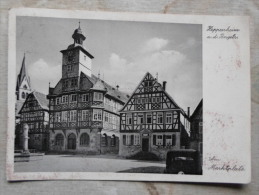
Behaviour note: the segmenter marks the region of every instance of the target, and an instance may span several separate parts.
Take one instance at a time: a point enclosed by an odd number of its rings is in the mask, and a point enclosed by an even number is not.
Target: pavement
[[[37,159],[38,158],[32,159],[28,162],[14,162],[14,168],[15,172],[117,172],[140,173],[163,173],[165,166],[165,161],[151,161],[139,160],[125,159],[120,157],[116,155],[67,155],[69,154],[63,155],[54,155],[46,155],[41,158]]]

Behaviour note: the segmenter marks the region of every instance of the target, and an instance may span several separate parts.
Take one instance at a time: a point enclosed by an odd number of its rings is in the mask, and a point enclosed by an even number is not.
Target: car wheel
[[[179,171],[178,174],[180,175],[184,175],[184,172],[183,171]]]

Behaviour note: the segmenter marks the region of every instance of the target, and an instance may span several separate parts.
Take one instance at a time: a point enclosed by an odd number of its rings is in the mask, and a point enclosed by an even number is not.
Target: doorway
[[[75,150],[76,148],[76,138],[75,133],[74,135],[73,133],[69,135],[68,138],[68,149],[70,149]]]
[[[142,151],[147,152],[149,151],[149,139],[147,138],[143,138],[142,141]]]

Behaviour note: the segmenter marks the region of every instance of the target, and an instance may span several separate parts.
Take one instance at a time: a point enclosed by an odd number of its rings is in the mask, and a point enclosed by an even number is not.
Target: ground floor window
[[[140,145],[140,135],[139,134],[135,134],[134,137],[134,145]]]
[[[162,135],[153,135],[153,145],[162,146],[175,146],[176,142],[176,138],[175,134],[169,135],[164,135],[160,134]]]
[[[111,137],[111,146],[116,146],[116,137],[117,136],[113,135]]]
[[[64,144],[64,136],[61,134],[57,134],[55,140],[55,145],[59,146],[63,146]]]
[[[140,145],[140,135],[138,134],[131,134],[129,135],[123,135],[123,145],[128,145],[126,146],[135,145]]]
[[[108,138],[106,134],[104,134],[103,133],[101,142],[102,146],[107,146],[108,144]]]
[[[80,145],[83,146],[88,146],[89,145],[89,141],[90,139],[88,134],[87,133],[83,133],[80,137]]]

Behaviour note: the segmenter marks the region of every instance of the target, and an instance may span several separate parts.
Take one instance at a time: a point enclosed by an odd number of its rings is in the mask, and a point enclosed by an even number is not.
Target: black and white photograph
[[[250,150],[249,83],[249,50],[247,46],[249,34],[247,29],[248,21],[247,17],[227,17],[120,13],[72,11],[64,10],[30,9],[18,9],[10,12],[9,40],[8,99],[7,164],[6,165],[8,180],[106,180],[203,182],[248,183],[251,177]]]
[[[36,17],[18,17],[16,25],[17,31],[16,37],[17,43],[16,73],[17,77],[16,94],[16,110],[14,170],[18,172],[67,172],[71,171],[96,172],[111,172],[177,174],[202,174],[202,26],[198,24],[177,24],[142,22],[75,19],[40,18]]]

